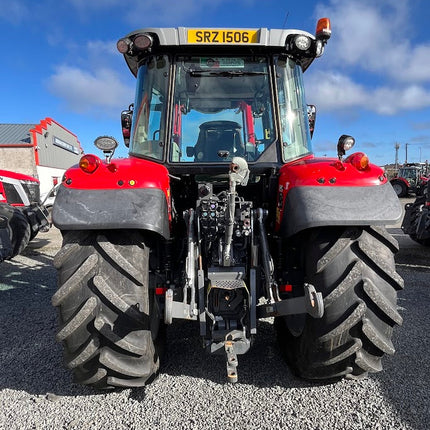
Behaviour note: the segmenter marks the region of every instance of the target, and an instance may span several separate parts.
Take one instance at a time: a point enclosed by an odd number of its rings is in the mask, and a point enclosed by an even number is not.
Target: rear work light
[[[93,173],[99,166],[101,161],[99,157],[98,157],[94,155],[90,154],[82,157],[81,158],[79,162],[79,167],[86,173]]]
[[[355,143],[355,139],[351,136],[347,135],[341,135],[338,141],[337,147],[337,151],[339,160],[342,160],[343,155],[345,155],[346,151],[350,150],[353,147]]]
[[[294,43],[298,50],[305,51],[309,49],[311,45],[311,39],[308,37],[304,35],[299,35],[294,38]]]

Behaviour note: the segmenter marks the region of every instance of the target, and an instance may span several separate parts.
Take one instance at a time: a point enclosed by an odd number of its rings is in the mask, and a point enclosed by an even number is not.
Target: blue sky
[[[37,0],[0,0],[0,39],[3,52],[0,70],[0,123],[37,123],[46,117],[51,117],[77,135],[85,152],[96,152],[92,142],[97,136],[107,134],[117,138],[121,145],[117,155],[127,155],[122,142],[119,115],[134,99],[134,80],[122,57],[116,50],[116,40],[133,30],[146,27],[240,27],[297,28],[314,33],[317,18],[327,16],[332,20],[332,34],[323,57],[315,61],[305,75],[308,103],[316,104],[318,112],[313,147],[316,155],[335,155],[338,136],[351,133],[356,139],[356,150],[366,152],[373,163],[381,165],[395,161],[395,144],[400,143],[399,162],[405,162],[407,142],[409,162],[430,160],[430,9],[427,0],[327,0],[323,1],[227,0]]]

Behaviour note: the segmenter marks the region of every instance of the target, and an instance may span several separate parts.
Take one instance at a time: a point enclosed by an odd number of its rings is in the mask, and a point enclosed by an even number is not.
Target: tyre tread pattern
[[[68,232],[64,234],[63,246],[55,258],[55,265],[59,270],[59,287],[52,299],[53,305],[59,307],[59,318],[62,323],[55,338],[64,344],[64,365],[72,370],[76,382],[98,388],[126,387],[143,386],[155,377],[159,367],[158,353],[155,346],[156,333],[151,333],[151,313],[148,287],[149,275],[149,249],[144,245],[141,233],[134,231],[113,231],[102,234],[94,232]]]
[[[337,379],[344,376],[353,379],[360,379],[370,372],[379,372],[382,368],[381,359],[386,354],[393,355],[395,349],[391,339],[394,327],[404,321],[397,308],[397,292],[403,288],[403,280],[395,270],[394,254],[398,249],[398,242],[382,227],[321,228],[311,231],[307,240],[303,240],[304,252],[305,281],[315,286],[317,290],[322,292],[324,303],[324,316],[320,319],[314,319],[308,315],[304,321],[303,331],[294,335],[288,331],[287,319],[277,318],[275,322],[279,344],[293,370],[297,375],[307,379]]]
[[[88,257],[78,269],[54,294],[51,300],[52,306],[60,306],[63,301],[72,294],[78,290],[82,285],[85,282],[94,274],[98,261],[97,255],[93,254]]]
[[[373,301],[376,306],[384,312],[387,317],[391,319],[394,323],[398,325],[402,325],[403,321],[402,317],[399,313],[394,305],[379,291],[377,287],[372,280],[365,278],[363,281],[363,288],[368,297]]]
[[[59,342],[63,341],[74,333],[96,315],[96,309],[98,305],[98,300],[94,297],[90,297],[73,317],[62,326],[57,333],[56,338]]]

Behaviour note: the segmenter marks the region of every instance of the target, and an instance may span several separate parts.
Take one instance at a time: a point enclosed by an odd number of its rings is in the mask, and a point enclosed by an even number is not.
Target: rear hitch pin
[[[231,383],[236,383],[238,380],[237,370],[238,362],[237,355],[234,351],[234,347],[233,343],[235,343],[231,340],[226,340],[225,343],[225,350],[227,358],[227,381]]]

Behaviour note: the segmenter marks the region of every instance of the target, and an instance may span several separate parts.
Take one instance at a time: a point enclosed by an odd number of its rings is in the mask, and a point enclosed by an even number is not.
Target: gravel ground
[[[396,258],[398,271],[405,280],[405,289],[400,295],[399,303],[404,321],[403,327],[396,330],[393,341],[397,351],[395,355],[384,359],[384,371],[361,381],[345,381],[328,385],[311,384],[293,377],[281,358],[274,339],[272,320],[260,322],[257,341],[249,353],[239,357],[239,382],[234,385],[225,384],[225,358],[207,355],[200,346],[197,326],[186,322],[176,323],[168,329],[167,358],[159,378],[145,389],[99,392],[73,384],[70,372],[62,368],[61,347],[55,342],[56,312],[49,302],[56,287],[56,273],[51,261],[60,245],[60,235],[56,229],[38,236],[21,255],[0,265],[0,429],[260,429],[428,429],[430,420],[430,363],[428,356],[430,349],[430,321],[428,309],[430,305],[430,248],[421,247],[402,234],[399,228],[390,229],[400,243],[401,251]]]

